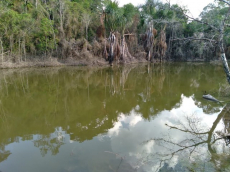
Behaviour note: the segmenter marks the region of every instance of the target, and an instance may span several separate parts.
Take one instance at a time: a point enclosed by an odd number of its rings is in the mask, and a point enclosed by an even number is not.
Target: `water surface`
[[[0,172],[38,172],[42,171],[57,172],[107,172],[120,171],[124,172],[135,171],[145,172],[150,171],[214,171],[219,170],[226,171],[230,169],[229,157],[230,152],[225,140],[220,138],[221,133],[228,131],[230,113],[228,111],[229,107],[228,103],[212,103],[201,98],[205,90],[218,99],[228,101],[228,88],[222,66],[207,64],[174,63],[174,64],[155,65],[121,66],[110,68],[81,68],[77,67],[4,70],[0,71]]]

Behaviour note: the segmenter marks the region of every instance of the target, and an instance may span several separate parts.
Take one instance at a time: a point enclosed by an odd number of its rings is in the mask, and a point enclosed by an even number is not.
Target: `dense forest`
[[[0,61],[4,62],[20,62],[35,59],[39,59],[44,60],[44,58],[55,57],[60,60],[73,59],[83,59],[90,60],[90,58],[106,59],[111,61],[115,59],[127,62],[130,60],[148,60],[152,61],[159,60],[203,60],[208,61],[220,58],[220,51],[218,46],[219,36],[220,32],[216,28],[220,28],[221,22],[226,16],[229,9],[228,4],[220,1],[218,1],[205,7],[200,15],[199,21],[190,17],[187,9],[176,4],[165,3],[155,0],[148,0],[142,5],[136,7],[131,4],[127,4],[120,8],[118,1],[106,0],[1,0],[0,5]],[[223,40],[225,52],[228,58],[230,51],[230,27],[225,27]],[[224,21],[229,24],[229,17]]]

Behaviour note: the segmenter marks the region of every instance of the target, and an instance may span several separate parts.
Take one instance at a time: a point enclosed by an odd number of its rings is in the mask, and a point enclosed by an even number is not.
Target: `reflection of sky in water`
[[[124,156],[130,156],[131,161],[130,162],[131,164],[135,162],[145,161],[144,157],[151,153],[156,153],[160,150],[161,154],[165,151],[157,145],[155,145],[154,141],[151,141],[146,144],[142,144],[143,142],[152,138],[160,138],[164,135],[170,134],[174,141],[178,142],[182,140],[186,137],[186,133],[181,132],[177,130],[170,129],[165,124],[172,126],[178,126],[179,121],[180,122],[187,126],[186,116],[195,118],[199,118],[202,125],[201,127],[208,129],[204,131],[206,131],[210,128],[217,117],[219,113],[208,115],[203,112],[202,108],[197,107],[194,102],[193,97],[186,97],[182,95],[181,98],[181,105],[169,111],[165,110],[159,113],[154,119],[150,121],[145,121],[142,117],[141,119],[141,114],[136,114],[135,110],[131,111],[129,116],[125,116],[124,114],[120,114],[118,121],[114,123],[114,127],[109,130],[108,134],[111,138],[111,144],[113,152],[120,152]],[[172,160],[170,165],[173,166],[177,164],[178,158],[176,155]],[[218,125],[215,130],[219,130],[223,129],[223,125]],[[202,148],[199,150],[206,154],[208,149]],[[139,166],[143,163],[139,163],[137,165]]]
[[[148,160],[145,159],[149,154],[158,152],[163,153],[165,150],[153,141],[143,144],[143,142],[153,138],[160,138],[165,135],[169,134],[173,139],[175,141],[181,141],[186,137],[186,133],[181,132],[177,130],[170,129],[165,124],[172,126],[179,126],[179,121],[186,125],[186,116],[200,118],[202,127],[210,128],[217,117],[218,113],[210,115],[205,114],[202,109],[195,105],[193,98],[193,96],[189,97],[182,95],[180,105],[170,110],[165,110],[153,117],[150,121],[144,120],[140,114],[136,113],[139,109],[137,105],[129,114],[129,115],[121,113],[116,121],[114,121],[114,126],[108,130],[108,133],[96,137],[92,140],[81,143],[70,140],[70,135],[61,129],[63,128],[57,128],[50,136],[33,135],[32,141],[24,141],[20,139],[16,142],[10,144],[5,147],[6,150],[10,150],[12,154],[4,161],[0,165],[0,170],[5,171],[60,171],[108,171],[108,169],[116,169],[122,157],[124,158],[120,169],[124,168],[136,169],[148,171],[153,171],[159,166],[159,161],[153,158]],[[169,166],[173,167],[181,160],[179,156],[175,156],[169,163]],[[205,146],[199,149],[205,156],[209,156]],[[221,124],[217,126],[216,130],[220,130],[224,128]]]

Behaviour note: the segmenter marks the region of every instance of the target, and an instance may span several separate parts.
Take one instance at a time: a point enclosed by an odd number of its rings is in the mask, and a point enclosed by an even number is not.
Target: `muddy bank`
[[[109,62],[104,59],[105,58],[96,57],[77,59],[71,58],[71,57],[64,59],[62,59],[54,57],[51,57],[47,58],[30,58],[25,61],[15,62],[9,61],[1,62],[0,60],[0,69],[20,68],[40,67],[52,67],[71,66],[88,66],[92,67],[93,66],[97,67],[104,66],[110,66]],[[150,62],[145,59],[145,56],[139,56],[138,58],[134,57],[132,60],[128,61],[116,61],[113,63],[114,65],[125,64],[129,64],[148,63],[159,63],[159,61],[154,61]],[[209,62],[209,63],[217,65],[222,65],[222,62],[219,60],[214,60]],[[183,62],[193,63],[201,62],[202,63],[206,61],[188,60],[190,61],[185,61]],[[175,62],[172,60],[168,60],[170,61],[165,61],[168,62]],[[181,62],[183,61],[174,61],[177,62]]]
[[[21,61],[17,62],[8,61],[0,62],[0,69],[14,68],[18,68],[43,67],[49,67],[68,66],[110,66],[109,63],[109,62],[102,58],[98,57],[85,58],[79,59],[75,59],[70,57],[65,59],[61,59],[54,57],[50,57],[48,58],[30,58],[25,61]],[[134,58],[133,60],[125,62],[123,61],[116,61],[115,60],[114,65],[121,64],[128,64],[145,63],[147,62],[144,57],[140,58]]]

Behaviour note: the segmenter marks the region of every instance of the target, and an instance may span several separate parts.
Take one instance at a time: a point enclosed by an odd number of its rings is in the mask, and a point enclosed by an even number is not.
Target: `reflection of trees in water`
[[[33,140],[34,144],[34,146],[39,148],[42,155],[43,156],[44,156],[50,151],[52,155],[56,155],[59,151],[60,146],[64,144],[65,142],[65,138],[64,134],[66,134],[59,128],[60,129],[55,129],[57,130],[53,133],[49,135],[38,135],[36,136],[37,138]]]
[[[5,151],[5,147],[1,142],[0,147],[0,162],[2,162],[6,160],[11,153],[10,151],[6,150]]]
[[[109,91],[110,95],[118,95],[123,96],[124,92],[128,90],[130,90],[133,88],[126,87],[126,82],[129,76],[129,74],[135,67],[136,66],[132,66],[128,67],[118,67],[114,69],[115,68],[110,68],[106,70],[105,88],[109,87]]]
[[[170,129],[176,130],[181,132],[186,133],[186,137],[180,141],[176,141],[172,136],[166,136],[162,138],[156,138],[146,141],[154,141],[158,145],[163,148],[162,151],[163,153],[157,151],[157,158],[159,162],[159,169],[164,170],[178,171],[178,169],[169,168],[167,164],[174,160],[175,157],[180,156],[180,158],[185,157],[189,159],[188,164],[185,164],[185,167],[180,167],[183,171],[187,171],[191,168],[195,168],[194,170],[206,170],[211,167],[205,167],[205,164],[208,164],[209,162],[213,163],[215,170],[230,170],[229,162],[230,158],[229,139],[229,129],[230,107],[230,103],[224,107],[224,108],[213,123],[212,127],[207,130],[203,129],[205,128],[202,124],[201,120],[197,117],[192,116],[186,118],[186,122],[179,122],[179,125],[173,126],[166,124]],[[221,121],[223,119],[225,128],[223,131],[216,131],[217,126]],[[201,160],[204,165],[204,169],[195,169],[198,168],[203,168],[201,164],[196,167],[196,164],[200,163]],[[204,156],[208,156],[209,153],[210,157],[208,159]],[[178,168],[178,163],[182,163],[178,161],[176,168]],[[205,148],[208,152],[208,154],[204,150]],[[201,158],[203,157],[206,158],[205,160]],[[222,141],[225,140],[225,143]]]
[[[202,95],[200,95],[200,97],[196,99],[194,99],[194,101],[197,107],[202,108],[203,112],[207,114],[211,114],[209,115],[216,113],[220,111],[221,104],[219,103],[209,101],[205,101],[202,97]]]
[[[151,101],[151,96],[155,94],[159,94],[162,95],[162,91],[164,84],[165,79],[164,66],[161,64],[156,65],[152,64],[149,64],[145,67],[147,67],[147,71],[146,80],[144,84],[146,88],[145,89],[146,91],[142,93],[144,93],[145,101]]]
[[[218,82],[222,81],[218,74],[219,69],[213,65],[207,69],[199,66],[182,64],[152,64],[137,66],[125,66],[109,68],[80,68],[72,68],[32,69],[1,71],[0,80],[1,80],[0,89],[1,104],[0,109],[0,117],[6,119],[4,125],[4,121],[0,121],[0,142],[3,143],[8,138],[13,138],[38,133],[45,137],[40,139],[37,145],[48,144],[53,142],[46,138],[57,126],[61,126],[66,132],[71,133],[71,140],[76,140],[80,142],[91,139],[101,133],[106,133],[109,129],[113,127],[120,114],[129,115],[132,110],[142,115],[145,119],[149,119],[164,110],[171,110],[180,103],[182,93],[186,96],[190,96],[196,92],[210,88],[214,89],[219,86]],[[194,80],[199,84],[199,88],[193,86]],[[206,74],[208,73],[213,76],[211,80]],[[207,105],[202,102],[199,106]],[[45,151],[47,146],[43,146]],[[219,107],[219,105],[211,105],[214,106]]]

